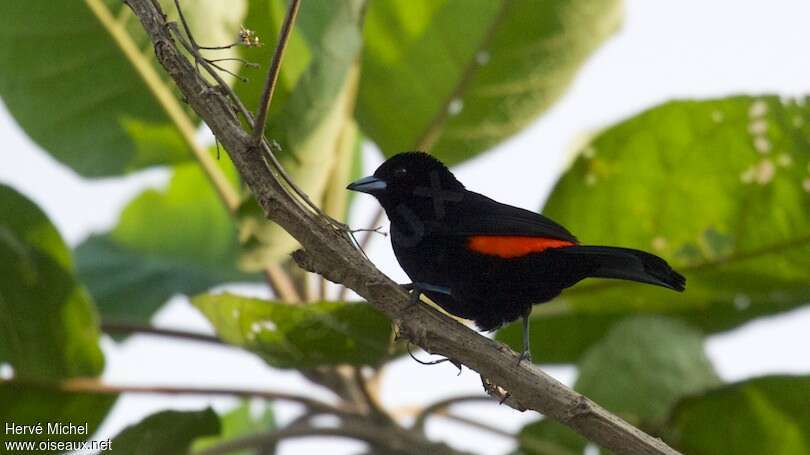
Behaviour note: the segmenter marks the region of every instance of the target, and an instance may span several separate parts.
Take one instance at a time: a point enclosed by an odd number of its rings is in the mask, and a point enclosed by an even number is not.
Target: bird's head
[[[346,189],[370,194],[376,197],[389,214],[397,206],[403,204],[415,209],[420,206],[434,206],[433,201],[437,198],[443,198],[447,201],[451,201],[460,197],[464,187],[441,161],[426,153],[420,152],[407,152],[398,154],[390,158],[380,165],[372,176],[362,178],[348,185]]]

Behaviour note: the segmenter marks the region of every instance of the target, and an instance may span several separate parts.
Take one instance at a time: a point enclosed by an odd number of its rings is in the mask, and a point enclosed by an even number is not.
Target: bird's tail
[[[638,250],[616,247],[590,246],[576,246],[562,249],[569,253],[580,255],[592,266],[587,276],[598,278],[622,279],[657,285],[679,291],[685,290],[685,277],[671,268],[666,261],[655,255]]]

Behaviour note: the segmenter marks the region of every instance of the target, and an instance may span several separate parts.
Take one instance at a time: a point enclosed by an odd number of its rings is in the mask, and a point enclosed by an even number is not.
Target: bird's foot
[[[524,350],[519,356],[517,364],[517,366],[520,366],[521,362],[525,360],[529,362],[530,363],[532,363],[532,359],[531,352],[528,350]]]
[[[413,305],[418,303],[421,297],[422,289],[415,283],[409,283],[405,284],[401,284],[400,287],[404,290],[409,293],[410,296],[409,303]]]

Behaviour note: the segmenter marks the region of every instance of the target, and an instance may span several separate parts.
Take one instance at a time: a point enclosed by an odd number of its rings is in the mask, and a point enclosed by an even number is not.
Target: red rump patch
[[[468,242],[468,248],[473,251],[488,255],[498,256],[504,258],[511,258],[523,256],[532,253],[538,253],[551,248],[558,248],[576,245],[574,242],[551,238],[524,236],[485,236],[470,236]]]

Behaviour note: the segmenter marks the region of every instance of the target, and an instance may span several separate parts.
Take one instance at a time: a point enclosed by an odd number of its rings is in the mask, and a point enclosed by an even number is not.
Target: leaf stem
[[[297,303],[301,302],[301,297],[297,291],[290,275],[277,263],[272,263],[265,266],[264,273],[268,284],[276,296],[285,302],[290,303]]]
[[[450,115],[450,106],[454,100],[462,98],[469,85],[481,66],[477,61],[478,54],[485,51],[489,48],[494,37],[506,13],[511,0],[501,0],[501,5],[495,17],[488,27],[479,45],[468,61],[452,91],[444,101],[442,105],[415,144],[415,149],[428,152],[436,142]]]
[[[200,333],[196,333],[173,329],[164,329],[132,322],[120,321],[102,321],[100,325],[102,331],[109,334],[144,334],[168,337],[203,342],[212,343],[226,346],[230,346],[217,337]]]
[[[300,7],[300,0],[290,0],[290,2],[285,18],[281,28],[278,41],[272,59],[255,117],[252,135],[253,142],[256,146],[262,141],[265,126],[270,105],[280,71],[280,67],[287,44],[291,32]]]

